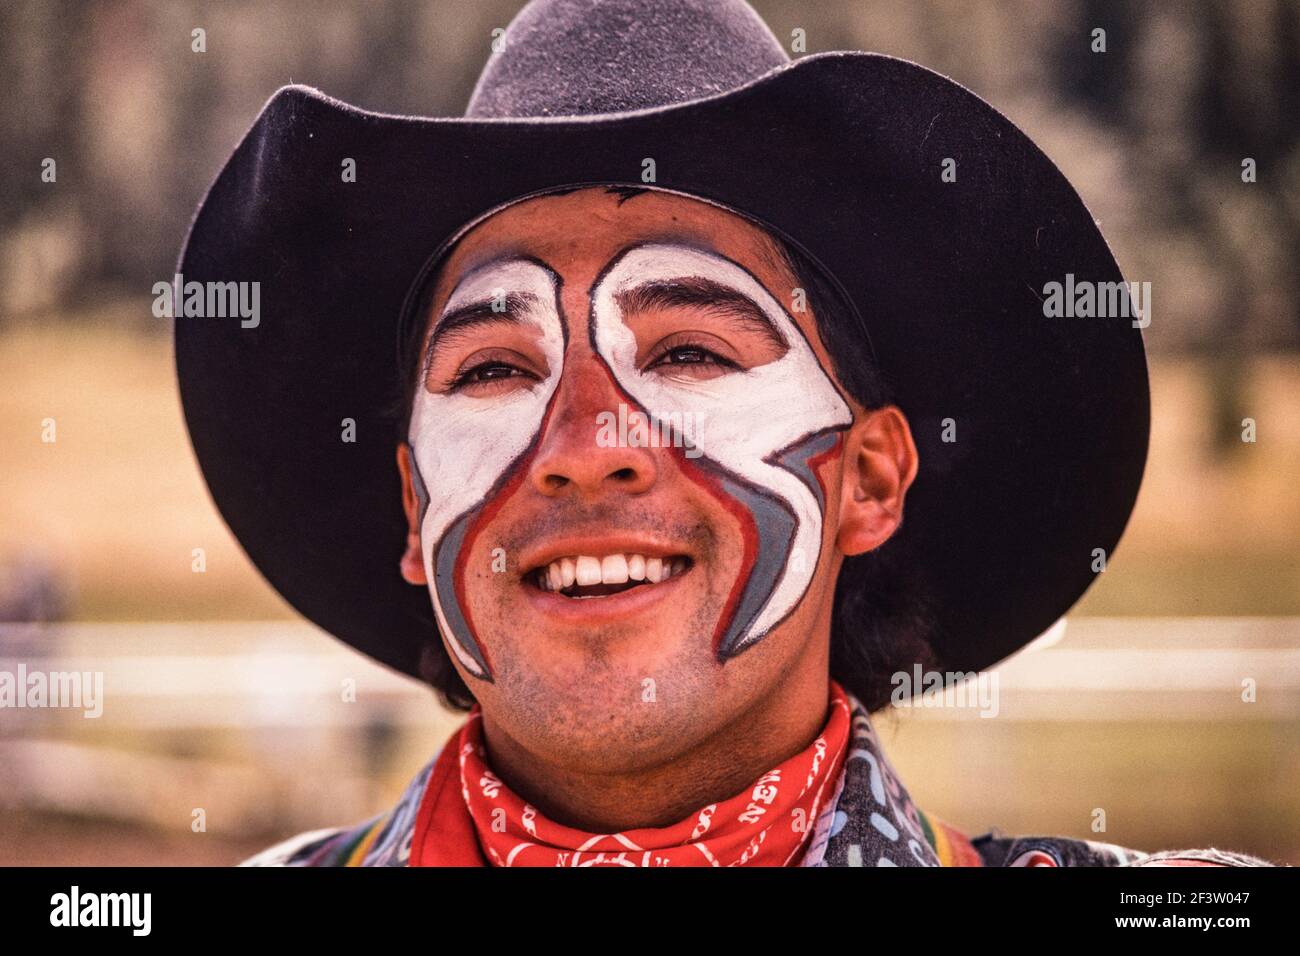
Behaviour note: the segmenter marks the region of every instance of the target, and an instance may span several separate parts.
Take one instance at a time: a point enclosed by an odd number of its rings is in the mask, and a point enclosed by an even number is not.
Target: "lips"
[[[636,588],[653,587],[687,572],[694,562],[685,555],[648,555],[638,552],[613,552],[598,555],[576,554],[555,557],[524,575],[526,582],[542,591],[576,599],[598,598],[620,593]]]

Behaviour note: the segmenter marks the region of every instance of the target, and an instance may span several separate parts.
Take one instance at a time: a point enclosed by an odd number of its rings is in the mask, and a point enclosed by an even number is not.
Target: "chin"
[[[568,768],[599,772],[626,771],[666,761],[716,731],[725,692],[721,671],[706,644],[694,648],[692,639],[678,632],[651,637],[651,653],[619,654],[619,639],[604,639],[581,650],[571,637],[547,638],[536,641],[546,663],[501,670],[496,681],[484,694],[485,708],[507,733]]]

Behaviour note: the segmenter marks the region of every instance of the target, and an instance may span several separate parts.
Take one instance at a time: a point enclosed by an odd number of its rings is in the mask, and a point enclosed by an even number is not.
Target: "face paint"
[[[431,393],[422,382],[415,395],[408,438],[412,451],[413,484],[420,499],[423,559],[437,621],[461,664],[474,676],[492,680],[489,661],[474,632],[472,613],[464,600],[466,565],[477,532],[491,514],[493,502],[502,500],[523,472],[517,466],[535,444],[562,370],[565,336],[558,305],[558,278],[547,268],[532,260],[516,259],[486,265],[466,275],[454,290],[432,332],[436,335],[445,316],[464,307],[519,295],[528,305],[512,317],[536,337],[546,362],[547,378],[528,387],[512,388],[493,395],[470,395],[455,391]]]
[[[590,331],[593,347],[620,386],[651,420],[689,412],[710,424],[692,439],[704,457],[689,460],[680,455],[683,469],[721,499],[745,526],[746,547],[741,573],[715,632],[714,647],[720,661],[734,655],[765,636],[795,608],[812,580],[820,553],[825,501],[815,470],[819,460],[839,446],[840,433],[852,422],[852,413],[796,324],[771,294],[747,271],[730,260],[694,248],[671,244],[647,244],[630,249],[609,266],[592,293]],[[624,320],[618,296],[641,285],[685,278],[707,278],[742,293],[760,308],[789,347],[779,359],[745,370],[734,370],[706,380],[676,381],[654,370],[638,370],[636,335]]]

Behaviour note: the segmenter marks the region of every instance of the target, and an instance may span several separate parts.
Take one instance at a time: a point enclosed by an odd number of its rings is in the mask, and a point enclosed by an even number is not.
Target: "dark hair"
[[[833,599],[830,657],[830,675],[873,713],[890,702],[895,672],[909,671],[915,663],[928,670],[938,665],[930,641],[932,621],[924,591],[914,568],[900,559],[895,537],[873,551],[844,559]],[[866,410],[890,405],[890,389],[872,351],[862,320],[838,282],[796,243],[760,223],[774,244],[774,250],[804,289],[806,306],[813,314],[820,339],[829,353],[838,382]],[[402,394],[396,406],[400,440],[405,441],[421,363],[420,353],[437,270],[429,269],[408,313],[400,348]],[[431,641],[422,654],[420,673],[447,707],[467,711],[475,700],[440,641]],[[612,185],[606,189],[626,199],[650,190]]]

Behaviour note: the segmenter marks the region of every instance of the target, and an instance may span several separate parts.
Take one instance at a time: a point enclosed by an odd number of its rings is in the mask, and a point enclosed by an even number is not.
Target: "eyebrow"
[[[500,297],[493,296],[470,302],[444,312],[433,329],[425,353],[425,366],[427,370],[439,345],[449,338],[454,338],[480,327],[498,323],[519,324],[526,313],[538,304],[539,300],[535,294],[526,292],[509,292],[504,298],[504,307],[499,307]]]
[[[746,294],[728,285],[705,277],[685,276],[663,280],[651,280],[617,293],[615,298],[624,314],[634,314],[659,308],[692,307],[729,317],[766,338],[777,348],[788,349],[788,344],[781,332],[758,304]]]

